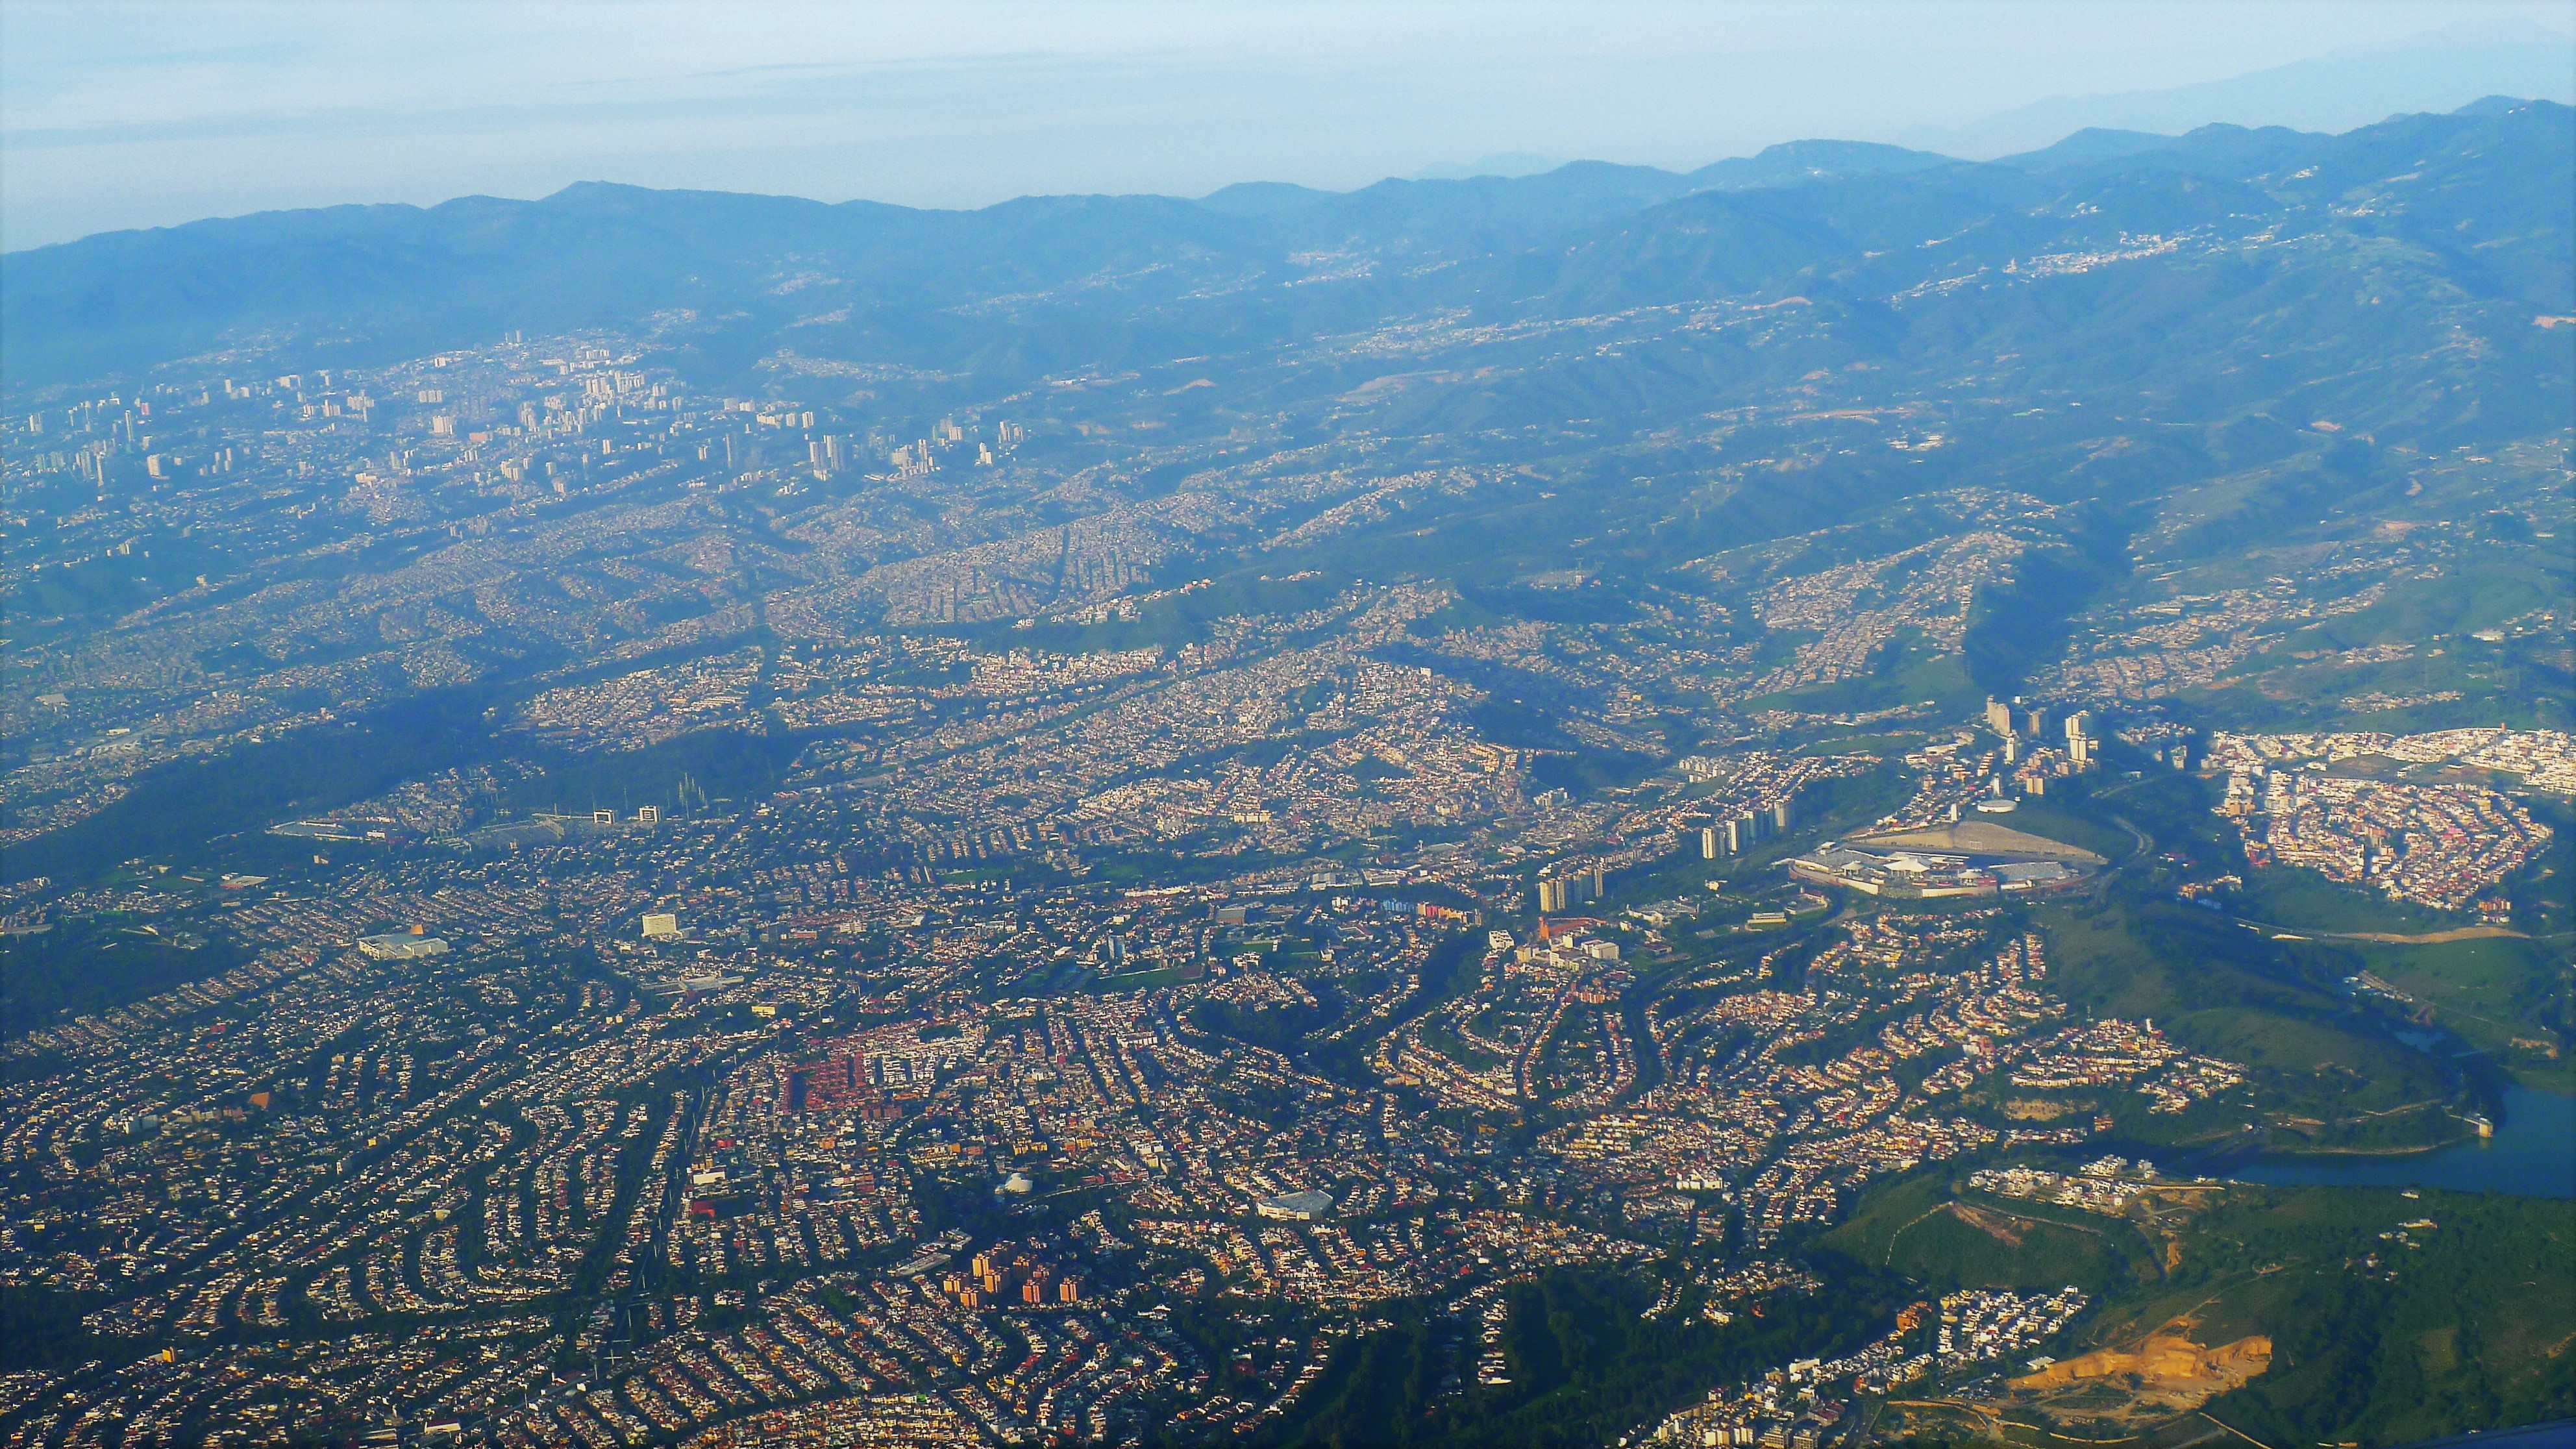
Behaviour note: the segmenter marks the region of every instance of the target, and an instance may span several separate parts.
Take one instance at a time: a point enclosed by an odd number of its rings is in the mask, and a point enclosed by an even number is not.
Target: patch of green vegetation
[[[2371,606],[2300,632],[2302,648],[2352,649],[2372,644],[2419,642],[2496,625],[2562,600],[2567,594],[2562,562],[2531,545],[2491,544],[2466,555],[2436,578],[2396,581]]]
[[[540,758],[540,770],[516,783],[503,803],[515,809],[584,812],[611,807],[624,819],[639,805],[658,805],[667,812],[695,810],[711,800],[752,800],[765,794],[775,785],[803,742],[798,736],[735,730],[710,730],[687,734],[642,749]]]
[[[1462,592],[1441,609],[1414,621],[1407,627],[1407,633],[1416,638],[1436,639],[1448,631],[1498,626],[1513,623],[1513,616],[1493,609],[1469,593]]]
[[[1805,827],[1822,836],[1845,835],[1882,817],[1911,794],[1912,780],[1901,764],[1891,759],[1859,775],[1832,778],[1812,784],[1800,797],[1799,809],[1812,825]]]
[[[1801,745],[1790,753],[1798,755],[1828,755],[1862,753],[1896,755],[1918,748],[1926,737],[1918,732],[1869,732],[1820,738]]]
[[[1536,756],[1531,762],[1530,775],[1544,787],[1562,788],[1577,796],[1590,796],[1607,789],[1631,785],[1653,771],[1659,762],[1653,756],[1636,753],[1590,749]]]
[[[2039,906],[2033,916],[2051,945],[2050,985],[2082,1014],[2150,1020],[2191,1050],[2244,1065],[2278,1130],[2296,1134],[2281,1145],[2303,1149],[2424,1145],[2456,1134],[2439,1111],[2416,1109],[2447,1100],[2454,1090],[2437,1061],[2390,1038],[2383,1025],[2324,984],[2337,980],[2340,957],[2327,948],[2275,941],[2189,907],[2150,900],[2119,903],[2062,901]],[[2173,1117],[2132,1112],[2119,1125],[2140,1140],[2179,1142],[2206,1125],[2195,1114]]]
[[[2176,854],[2192,869],[2204,873],[2227,872],[2242,874],[2245,868],[2240,836],[2232,823],[2212,810],[2220,797],[2221,784],[2191,773],[2176,772],[2158,763],[2137,777],[2092,786],[2086,797],[2086,810],[2098,819],[2135,828],[2148,835],[2159,852]]]
[[[102,1341],[83,1324],[83,1315],[101,1302],[104,1295],[68,1292],[41,1286],[0,1284],[0,1369],[67,1369],[92,1356]]]
[[[2098,1295],[2130,1276],[2128,1261],[2112,1244],[2112,1229],[2083,1229],[2043,1222],[1982,1206],[1959,1205],[1931,1215],[1898,1232],[1888,1267],[1897,1272],[1939,1288],[1974,1285],[2050,1290],[2070,1283]]]
[[[2060,800],[2052,796],[2039,799],[2024,799],[2013,813],[1995,819],[2004,827],[2091,850],[2108,861],[2118,861],[2138,850],[2137,840],[2127,831],[2098,817],[2103,813],[2080,798]]]
[[[1747,709],[1773,708],[1828,715],[1861,712],[1929,701],[1934,702],[1945,715],[1971,711],[1982,699],[1985,691],[1975,683],[1963,655],[1936,649],[1918,638],[1902,638],[1894,645],[1891,656],[1866,673],[1833,683],[1779,693],[1746,702]]]
[[[1092,976],[1082,982],[1080,989],[1088,994],[1115,994],[1158,989],[1177,985],[1191,978],[1182,967],[1166,967],[1111,976]]]
[[[2097,1348],[2125,1348],[2160,1330],[2215,1348],[2257,1334],[2272,1341],[2270,1368],[2248,1384],[2203,1406],[2217,1419],[2267,1444],[2387,1443],[2553,1419],[2576,1411],[2576,1361],[2566,1351],[2576,1320],[2576,1277],[2562,1268],[2576,1250],[2576,1203],[2506,1196],[2343,1188],[2276,1189],[2237,1185],[2184,1213],[2163,1213],[2152,1237],[2130,1220],[2102,1218],[2092,1238],[2010,1203],[2011,1219],[1979,1195],[1959,1205],[1949,1175],[1931,1172],[1868,1193],[1847,1222],[1818,1241],[1820,1263],[1868,1271],[1884,1261],[1932,1286],[2047,1287],[2074,1281],[2098,1299],[2057,1356]]]
[[[1229,1037],[1284,1054],[1298,1050],[1304,1033],[1317,1029],[1333,1018],[1333,1013],[1322,1007],[1288,1006],[1249,1011],[1221,1002],[1203,1002],[1191,1013],[1193,1022],[1208,1033]]]
[[[1855,1205],[1846,1221],[1816,1239],[1816,1247],[1842,1261],[1872,1269],[1903,1265],[1909,1258],[1934,1264],[1935,1272],[1915,1275],[1918,1281],[1972,1285],[1985,1281],[1970,1274],[1944,1278],[1937,1254],[1927,1254],[1917,1235],[1936,1217],[1974,1226],[1974,1220],[1947,1210],[1963,1204],[1987,1215],[1995,1226],[2008,1222],[2015,1232],[1989,1236],[2009,1249],[2017,1242],[2038,1246],[2015,1249],[2025,1256],[2069,1262],[2081,1258],[2116,1264],[2129,1276],[2151,1276],[2146,1260],[2154,1256],[2142,1223],[2134,1219],[2109,1217],[2074,1208],[1965,1190],[1966,1170],[1956,1163],[1922,1169],[1871,1190]],[[2035,1282],[2050,1282],[2048,1269],[2024,1261],[2005,1270]],[[2021,1228],[2044,1229],[2034,1238]],[[2051,1286],[2070,1281],[2060,1276]]]
[[[88,879],[124,860],[203,850],[211,840],[262,829],[287,810],[320,811],[372,795],[399,781],[483,756],[492,739],[481,716],[489,694],[476,689],[430,691],[358,720],[316,724],[264,742],[237,746],[220,757],[181,760],[152,768],[136,778],[129,793],[86,819],[16,845],[0,857],[0,874],[11,880],[46,874],[58,879]]]
[[[2576,1204],[2507,1196],[2317,1188],[2291,1191],[2237,1189],[2180,1235],[2178,1263],[2164,1285],[2112,1305],[2084,1331],[2091,1344],[2121,1343],[2181,1317],[2192,1320],[2194,1342],[2217,1345],[2254,1333],[2273,1340],[2270,1371],[2206,1406],[2218,1419],[2266,1443],[2394,1442],[2564,1417],[2576,1411],[2576,1360],[2565,1351],[2576,1316],[2576,1277],[2563,1269],[2576,1253]],[[2404,1222],[2437,1223],[2392,1237]]]
[[[1218,576],[1210,585],[1143,604],[1134,619],[1113,619],[1094,624],[1047,622],[1022,630],[1009,623],[961,631],[985,648],[1030,648],[1072,653],[1112,652],[1158,645],[1170,649],[1205,638],[1212,621],[1234,615],[1299,614],[1328,602],[1348,579],[1321,573],[1301,578],[1269,577],[1270,570],[1246,570]]]
[[[2524,938],[2488,938],[2424,944],[2350,943],[2362,966],[2407,994],[2431,1019],[2481,1050],[2524,1086],[2565,1094],[2576,1093],[2576,1060],[2571,1060],[2571,979],[2576,977],[2563,952]]]
[[[2071,547],[2035,550],[2016,561],[2014,581],[2004,587],[1979,589],[1971,606],[1962,657],[1963,671],[1982,692],[2002,696],[2014,693],[2035,668],[2061,657],[2070,634],[2072,617],[2105,586],[2112,574],[2105,561],[2117,541],[2109,536],[2079,536],[2088,553]]]
[[[1952,1199],[1952,1174],[1945,1168],[1931,1168],[1877,1185],[1859,1199],[1844,1222],[1822,1237],[1819,1246],[1849,1262],[1874,1270],[1887,1267],[1896,1237],[1905,1229]]]
[[[1045,879],[1057,873],[1047,870],[1041,862],[1033,868],[1021,862],[1016,869],[1013,864],[996,864],[967,869],[942,871],[936,877],[941,885],[977,886],[1018,880],[1024,882],[1031,878]]]
[[[2013,1205],[1957,1201],[1947,1172],[1923,1175],[1868,1198],[1849,1221],[1820,1238],[1818,1248],[1864,1269],[1886,1269],[1940,1292],[1975,1286],[2053,1290],[2071,1283],[2095,1294],[2113,1291],[2152,1271],[2153,1258],[2138,1230],[2124,1221],[2100,1217],[2091,1222],[2050,1221]]]
[[[83,1012],[100,1011],[231,970],[251,954],[222,933],[187,936],[201,944],[182,950],[178,927],[164,918],[160,936],[128,931],[126,918],[108,917],[59,921],[50,932],[0,937],[0,1028],[12,1037]]]
[[[1896,1302],[1875,1284],[1855,1279],[1844,1292],[1769,1299],[1761,1316],[1744,1314],[1722,1328],[1683,1312],[1646,1322],[1640,1315],[1650,1293],[1634,1282],[1596,1274],[1555,1271],[1509,1289],[1511,1313],[1503,1343],[1509,1385],[1476,1383],[1474,1326],[1414,1319],[1361,1338],[1342,1349],[1286,1422],[1256,1443],[1329,1449],[1481,1449],[1502,1444],[1537,1449],[1592,1449],[1701,1395],[1711,1386],[1758,1374],[1796,1357],[1837,1353],[1882,1329]],[[1443,1376],[1455,1373],[1464,1381],[1455,1393],[1443,1394]]]
[[[1504,1059],[1490,1051],[1467,1042],[1442,1023],[1433,1021],[1423,1028],[1424,1043],[1456,1063],[1473,1070],[1482,1071],[1502,1065]]]
[[[2251,714],[2277,709],[2285,721],[2407,733],[2511,721],[2526,727],[2546,727],[2565,710],[2555,699],[2527,699],[2535,673],[2509,661],[2502,646],[2457,637],[2438,649],[2396,661],[2355,666],[2326,661],[2274,670],[2248,682],[2266,696],[2265,705],[2248,707]]]
[[[2295,867],[2273,867],[2244,873],[2245,889],[2237,910],[2247,919],[2293,932],[2417,934],[2436,932],[2461,926],[2462,918],[2390,900],[2383,895],[2328,880],[2313,870]]]
[[[1096,861],[1095,874],[1100,884],[1122,886],[1157,886],[1219,878],[1239,872],[1254,862],[1266,863],[1274,858],[1261,854],[1227,857],[1201,857],[1130,847]]]

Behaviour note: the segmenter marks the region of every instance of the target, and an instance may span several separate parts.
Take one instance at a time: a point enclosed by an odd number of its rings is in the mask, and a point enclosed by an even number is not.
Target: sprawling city
[[[1066,213],[1073,258],[1006,279],[957,228],[867,244],[949,254],[917,263],[932,296],[888,285],[803,219],[629,316],[358,316],[337,334],[249,313],[185,345],[131,312],[176,262],[73,244],[9,256],[13,350],[0,431],[0,1436],[10,1445],[2379,1445],[2576,1416],[2576,579],[2568,110],[2512,101],[2342,133],[2200,131],[1998,163],[1807,152],[1769,181],[1648,173],[1604,206],[1566,177],[1204,204],[1191,248],[1130,254]],[[537,204],[588,225],[729,198],[580,188]],[[1459,222],[1442,187],[1514,187],[1510,222]],[[1785,263],[1753,221],[1807,227]]]

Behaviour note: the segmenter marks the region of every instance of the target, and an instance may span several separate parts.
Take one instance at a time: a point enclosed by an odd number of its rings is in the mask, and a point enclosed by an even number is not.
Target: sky
[[[1688,168],[1802,137],[1892,141],[1989,156],[2098,116],[2266,121],[2337,130],[2400,109],[2451,109],[2500,75],[2522,93],[2576,81],[2576,0],[2229,0],[2071,0],[1764,3],[1250,0],[1189,3],[691,4],[430,0],[240,4],[204,0],[0,0],[0,248],[14,250],[107,230],[288,207],[546,194],[580,179],[970,208],[1029,193],[1149,191],[1194,196],[1238,180],[1282,180],[1338,190],[1502,152]],[[2305,83],[2229,88],[2212,83],[2306,62]],[[2370,58],[2376,78],[2357,84],[2331,68],[2334,56]],[[2447,66],[2418,61],[2444,45],[2458,52]],[[2191,86],[2163,110],[2140,101]]]

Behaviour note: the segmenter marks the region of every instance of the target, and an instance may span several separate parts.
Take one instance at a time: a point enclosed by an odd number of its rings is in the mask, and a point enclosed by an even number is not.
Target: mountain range
[[[2496,372],[2472,407],[2518,409],[2565,383],[2565,359],[2542,320],[2576,313],[2570,195],[2576,195],[2576,113],[2552,102],[2491,98],[2447,115],[2408,115],[2339,135],[2212,125],[2179,136],[2087,129],[2046,148],[1984,164],[1861,142],[1799,141],[1685,173],[1580,161],[1534,176],[1388,181],[1345,194],[1249,183],[1194,200],[1155,196],[1031,196],[969,213],[584,183],[532,202],[470,196],[429,208],[385,205],[271,213],[87,238],[0,258],[12,395],[143,374],[170,362],[249,346],[280,359],[363,361],[471,343],[510,330],[661,326],[686,335],[689,364],[711,383],[780,355],[996,383],[1181,356],[1247,357],[1310,336],[1434,314],[1501,323],[1713,301],[1800,301],[1881,363],[2001,338],[2078,372],[2111,367],[2188,389],[2212,348],[2273,328],[2333,327],[2365,351],[2395,338],[2467,327],[2484,340],[2464,364]],[[2313,286],[2385,290],[2378,309],[2283,310],[2283,297]],[[2042,302],[2023,283],[2041,274],[2091,279]],[[2080,320],[2038,311],[2082,300]]]

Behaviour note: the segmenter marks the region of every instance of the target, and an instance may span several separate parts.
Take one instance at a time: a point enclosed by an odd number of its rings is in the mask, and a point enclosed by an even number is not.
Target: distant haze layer
[[[1251,178],[1346,190],[1389,175],[1515,174],[1541,158],[1581,157],[1681,170],[1803,136],[1890,142],[1976,159],[2032,148],[2087,125],[2174,133],[2211,121],[2338,131],[2399,111],[2446,110],[2490,93],[2576,101],[2576,53],[2565,5],[1728,5],[993,5],[928,8],[419,5],[74,5],[22,0],[0,13],[0,245],[14,250],[107,230],[288,207],[548,193],[584,179],[960,208],[1032,193],[1201,193]]]

